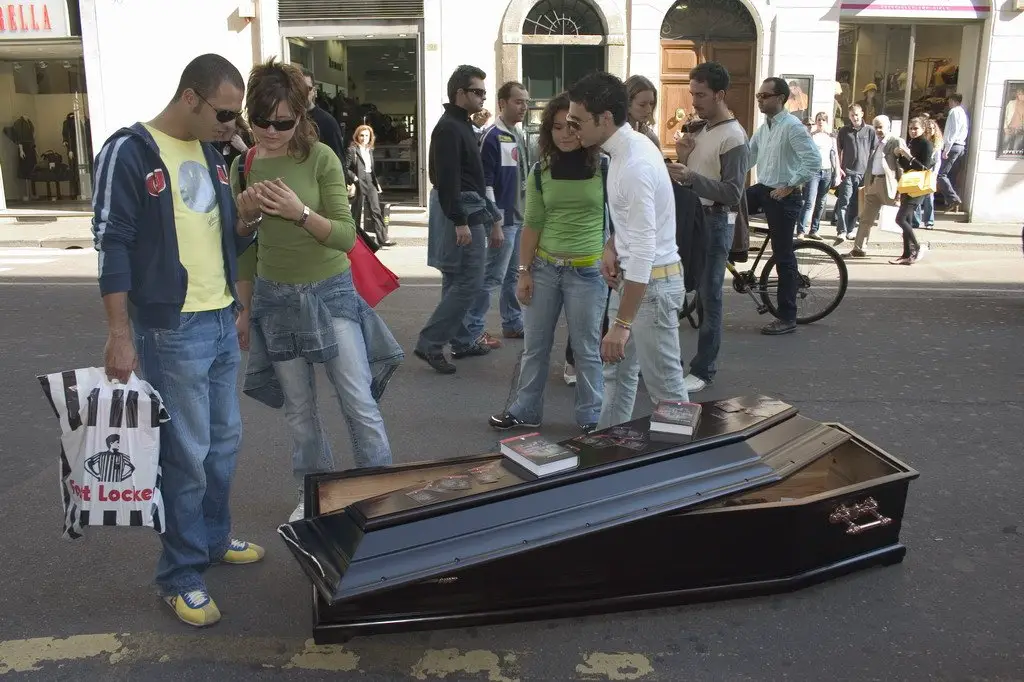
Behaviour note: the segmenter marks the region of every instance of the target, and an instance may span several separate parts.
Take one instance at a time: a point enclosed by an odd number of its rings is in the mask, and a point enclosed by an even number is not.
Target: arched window
[[[741,42],[756,41],[757,35],[756,26],[746,6],[738,0],[679,0],[667,13],[661,27],[661,38],[668,40],[691,40],[701,42]]]
[[[523,24],[523,35],[581,36],[586,35],[604,35],[605,31],[602,19],[593,6],[586,0],[541,0],[530,10]]]

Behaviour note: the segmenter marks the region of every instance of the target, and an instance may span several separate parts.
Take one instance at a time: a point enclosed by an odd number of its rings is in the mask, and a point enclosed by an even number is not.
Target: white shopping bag
[[[898,211],[898,207],[890,205],[883,204],[880,209],[879,218],[879,226],[881,230],[888,232],[902,235],[902,228],[896,222],[896,218]]]
[[[160,485],[160,426],[170,419],[160,396],[151,386],[133,373],[125,385],[107,380],[105,369],[94,367],[54,373],[37,377],[61,425],[61,485],[64,514],[64,539],[78,539],[84,526],[129,526],[150,527],[162,534],[164,513]]]

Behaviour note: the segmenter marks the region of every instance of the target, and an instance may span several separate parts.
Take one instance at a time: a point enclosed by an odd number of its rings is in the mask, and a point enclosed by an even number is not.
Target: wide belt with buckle
[[[538,257],[545,261],[560,267],[571,267],[576,268],[593,266],[600,261],[601,255],[577,257],[566,258],[553,256],[539,247],[536,252]]]
[[[681,262],[677,261],[667,265],[653,267],[651,273],[651,279],[665,279],[677,274],[681,274],[682,270]]]

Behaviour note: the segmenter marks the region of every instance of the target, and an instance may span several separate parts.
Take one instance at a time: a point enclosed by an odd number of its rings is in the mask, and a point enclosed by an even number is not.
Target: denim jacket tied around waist
[[[350,270],[322,281],[305,284],[282,284],[257,277],[254,286],[251,317],[250,346],[243,386],[245,394],[273,408],[281,408],[284,403],[283,393],[271,363],[303,357],[309,362],[322,363],[337,357],[339,350],[333,327],[333,318],[344,318],[358,322],[362,330],[371,376],[371,395],[379,402],[390,379],[404,359],[404,352],[383,320],[356,291]]]

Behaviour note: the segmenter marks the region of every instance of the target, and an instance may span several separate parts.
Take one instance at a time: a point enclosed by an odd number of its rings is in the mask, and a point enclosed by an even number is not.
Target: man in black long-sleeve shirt
[[[336,152],[344,168],[346,156],[344,145],[344,133],[340,125],[333,115],[321,108],[315,104],[316,89],[314,85],[313,73],[307,68],[303,68],[304,79],[310,89],[308,103],[309,116],[317,126],[319,134],[319,140]]]
[[[474,340],[464,323],[466,313],[483,286],[487,230],[502,217],[487,197],[479,149],[469,116],[481,110],[486,99],[485,73],[477,67],[464,65],[457,68],[448,81],[448,102],[445,111],[432,131],[429,153],[428,175],[432,186],[428,214],[428,265],[442,271],[442,299],[421,333],[414,353],[441,374],[452,374],[457,368],[444,356],[443,347],[450,342],[454,359],[486,354],[490,349]]]

